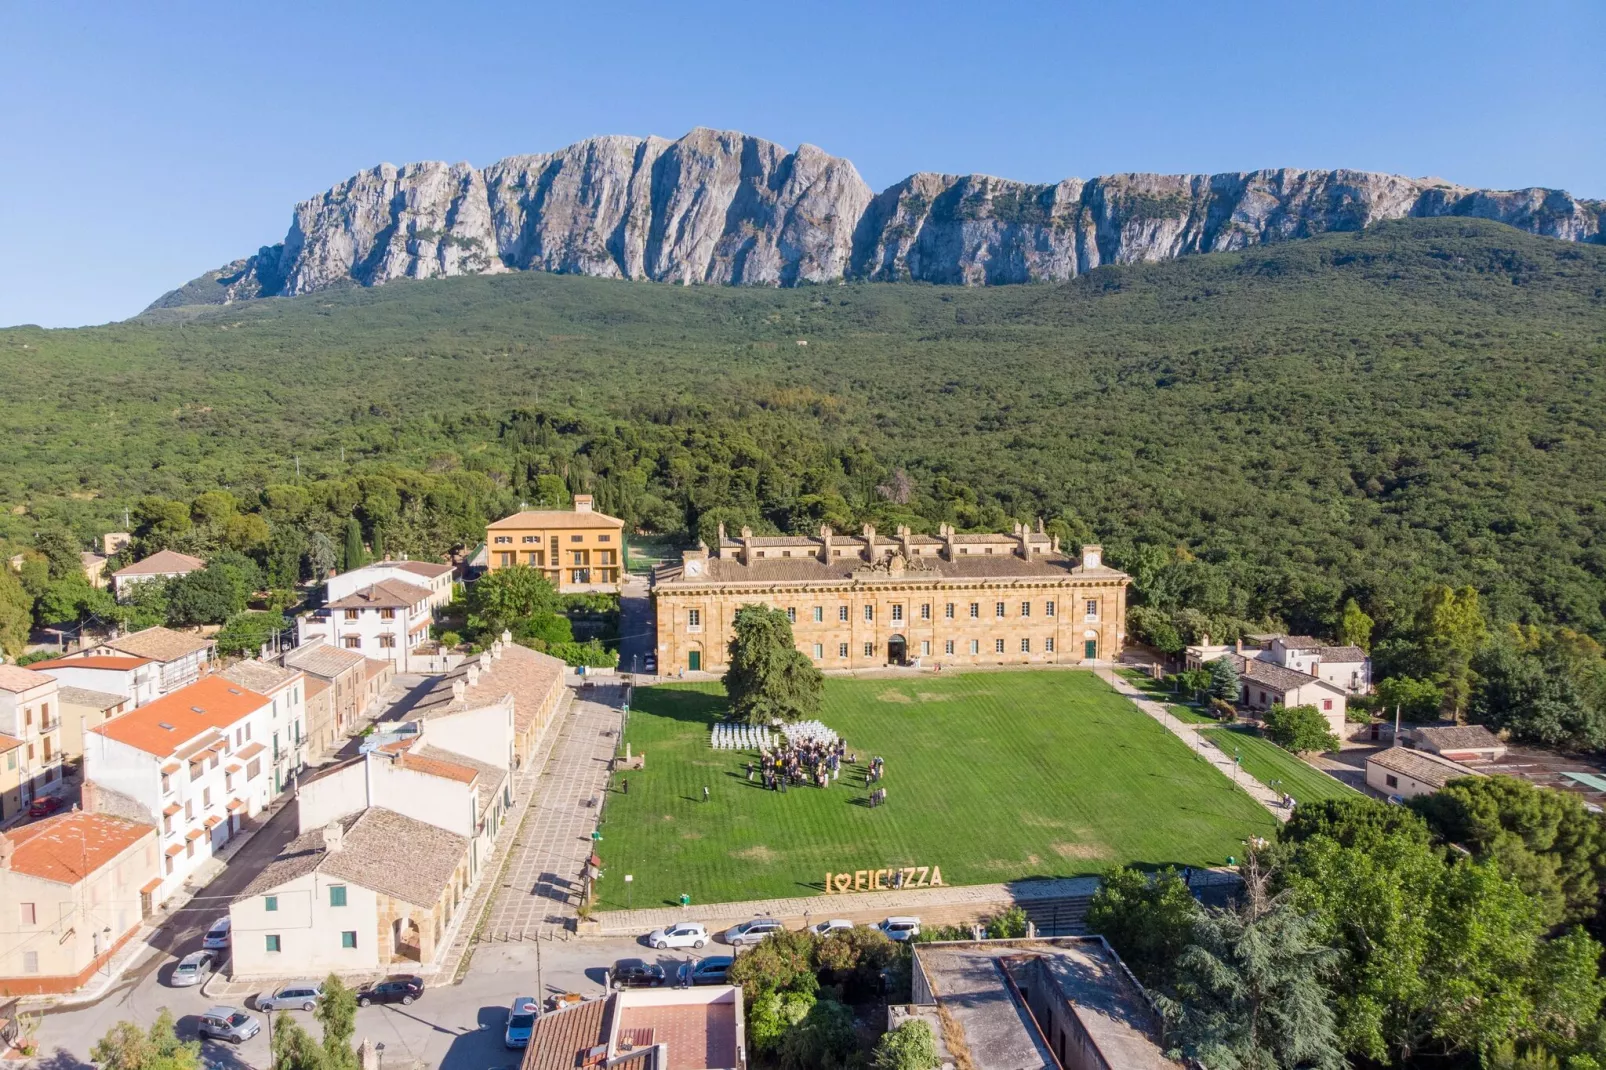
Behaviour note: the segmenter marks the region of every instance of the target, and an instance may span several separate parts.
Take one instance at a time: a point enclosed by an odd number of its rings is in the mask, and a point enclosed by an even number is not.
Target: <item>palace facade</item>
[[[1013,534],[958,534],[945,525],[936,536],[912,534],[904,527],[888,538],[866,525],[859,536],[839,535],[824,526],[816,536],[754,537],[747,528],[734,540],[721,530],[718,547],[686,550],[679,565],[662,566],[652,577],[657,624],[657,665],[659,674],[724,670],[735,612],[745,604],[764,603],[786,611],[798,646],[821,670],[874,668],[889,665],[980,665],[1073,664],[1117,659],[1123,646],[1126,591],[1131,577],[1103,565],[1099,546],[1082,546],[1079,561],[1064,553],[1039,525],[1035,532],[1020,524]]]

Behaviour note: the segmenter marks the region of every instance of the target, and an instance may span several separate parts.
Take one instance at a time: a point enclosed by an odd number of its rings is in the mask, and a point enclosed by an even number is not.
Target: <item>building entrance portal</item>
[[[888,665],[907,665],[907,643],[904,637],[900,635],[894,635],[888,641]]]

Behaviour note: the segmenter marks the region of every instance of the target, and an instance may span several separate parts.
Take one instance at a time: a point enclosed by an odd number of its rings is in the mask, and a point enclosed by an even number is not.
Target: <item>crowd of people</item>
[[[856,755],[848,752],[845,741],[839,738],[827,742],[815,739],[787,740],[774,747],[761,747],[759,762],[747,762],[747,775],[750,782],[761,773],[765,789],[784,791],[789,787],[810,784],[823,789],[839,777],[844,764],[856,764]]]

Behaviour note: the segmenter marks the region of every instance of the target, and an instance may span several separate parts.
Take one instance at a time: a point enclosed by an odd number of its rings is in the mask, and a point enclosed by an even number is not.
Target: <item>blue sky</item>
[[[1034,182],[1120,171],[1228,171],[1266,166],[1347,167],[1438,177],[1485,187],[1555,186],[1606,197],[1606,5],[1593,0],[1431,3],[918,3],[417,3],[93,3],[8,1],[0,15],[0,324],[78,325],[123,318],[197,274],[283,238],[293,204],[378,161],[465,160],[482,165],[509,154],[544,151],[602,132],[677,136],[696,125],[735,128],[792,146],[807,141],[850,159],[877,189],[917,170],[981,171]]]

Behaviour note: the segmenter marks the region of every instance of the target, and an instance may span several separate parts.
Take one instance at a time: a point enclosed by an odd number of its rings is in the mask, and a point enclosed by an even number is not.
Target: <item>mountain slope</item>
[[[430,278],[527,270],[688,283],[783,286],[856,278],[975,285],[1069,280],[1103,264],[1149,262],[1363,227],[1396,218],[1458,216],[1491,219],[1540,235],[1571,241],[1600,242],[1605,204],[1553,190],[1488,191],[1370,172],[1281,169],[1211,175],[1121,174],[1038,186],[984,175],[916,174],[874,195],[849,162],[807,144],[794,151],[749,135],[698,128],[677,140],[614,136],[588,139],[551,154],[511,157],[483,169],[434,162],[372,168],[297,206],[286,240],[194,280],[154,302],[153,309],[310,293],[353,282],[369,287],[399,278]]]

